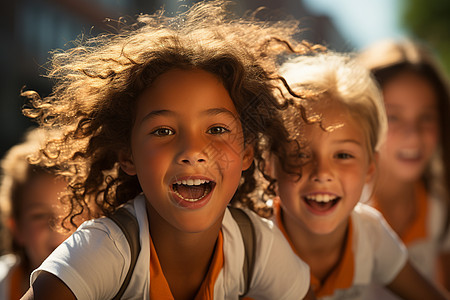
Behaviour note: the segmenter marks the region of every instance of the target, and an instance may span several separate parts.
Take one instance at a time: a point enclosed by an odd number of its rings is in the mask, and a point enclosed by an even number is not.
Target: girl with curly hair
[[[41,100],[34,92],[24,92],[31,100],[31,107],[24,110],[25,114],[36,119],[45,127],[57,127],[64,131],[63,139],[49,141],[41,153],[42,158],[61,165],[61,172],[70,179],[70,212],[67,221],[96,207],[106,217],[123,205],[138,221],[141,250],[131,280],[123,297],[130,299],[236,299],[246,292],[243,271],[244,247],[239,228],[227,207],[230,201],[251,208],[255,206],[249,195],[254,191],[256,182],[254,174],[260,166],[262,149],[255,146],[258,139],[263,136],[282,146],[289,137],[278,112],[287,106],[287,102],[278,100],[276,93],[281,81],[276,72],[277,55],[287,51],[307,52],[309,45],[295,45],[292,37],[298,27],[297,22],[282,22],[271,24],[231,17],[222,1],[199,3],[177,17],[165,17],[161,14],[139,16],[138,23],[116,35],[99,36],[71,50],[54,55],[50,76],[57,81],[51,96]],[[23,299],[111,299],[117,294],[130,265],[130,249],[123,234],[109,217],[87,221],[45,261],[31,276],[32,286]],[[256,299],[300,299],[309,296],[309,267],[295,256],[278,230],[249,210],[245,210],[255,229],[256,245],[254,270],[247,295]],[[282,157],[285,152],[281,146],[275,151]]]

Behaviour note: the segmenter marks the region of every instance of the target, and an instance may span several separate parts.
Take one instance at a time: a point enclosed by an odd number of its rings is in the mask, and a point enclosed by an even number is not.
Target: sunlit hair
[[[135,115],[135,104],[138,97],[160,75],[172,69],[201,69],[216,75],[228,91],[240,116],[245,143],[254,145],[262,135],[275,144],[280,144],[289,137],[278,112],[286,103],[274,95],[274,90],[279,87],[276,66],[278,55],[287,51],[302,53],[313,49],[306,43],[295,43],[292,37],[298,30],[298,22],[286,21],[274,23],[258,22],[253,16],[246,19],[233,17],[227,10],[227,3],[222,1],[196,3],[188,12],[172,17],[165,17],[162,12],[151,15],[141,15],[136,24],[121,28],[117,34],[101,35],[80,43],[76,48],[54,54],[52,59],[49,77],[56,81],[53,93],[45,99],[40,99],[37,93],[30,91],[23,93],[30,98],[31,107],[24,108],[24,114],[37,120],[44,127],[59,127],[65,132],[63,140],[50,141],[41,155],[63,166],[64,174],[70,177],[71,218],[87,209],[89,203],[95,202],[103,215],[108,215],[117,207],[142,192],[137,177],[128,175],[118,167],[118,154],[122,151],[130,151],[130,137]],[[248,195],[255,189],[255,168],[264,168],[259,147],[255,149],[255,163],[242,175],[241,184],[233,200],[253,208],[254,204]],[[278,147],[277,154],[283,155],[283,147]]]
[[[50,168],[43,166],[31,164],[30,160],[38,152],[42,145],[43,141],[51,135],[46,130],[38,129],[30,129],[26,134],[22,142],[10,148],[0,162],[1,171],[0,186],[0,209],[2,224],[2,251],[16,253],[23,256],[24,264],[28,263],[22,248],[13,239],[11,232],[8,231],[10,221],[14,220],[15,223],[19,223],[23,215],[23,211],[28,208],[23,207],[24,195],[29,185],[37,178],[44,176],[51,176],[56,178],[56,169],[52,167]]]
[[[295,93],[302,97],[298,102],[308,108],[308,103],[320,101],[338,101],[343,104],[364,131],[366,138],[366,149],[371,159],[384,141],[387,130],[387,120],[382,97],[377,85],[368,71],[357,63],[351,54],[342,54],[330,52],[296,58],[282,65],[280,72],[286,80]],[[310,123],[321,122],[321,116],[310,110],[305,110],[306,118]],[[322,128],[327,131],[333,128]],[[301,134],[299,131],[293,134]]]
[[[429,165],[423,177],[423,180],[428,191],[433,190],[443,194],[448,204],[447,222],[446,229],[450,228],[450,199],[449,195],[450,179],[450,139],[447,138],[450,131],[450,92],[448,86],[448,81],[439,63],[433,54],[432,50],[422,43],[407,39],[397,40],[390,39],[381,41],[373,45],[362,51],[358,58],[359,62],[370,69],[381,87],[382,88],[392,80],[404,74],[413,74],[422,78],[430,84],[436,93],[438,105],[440,133],[439,148]]]

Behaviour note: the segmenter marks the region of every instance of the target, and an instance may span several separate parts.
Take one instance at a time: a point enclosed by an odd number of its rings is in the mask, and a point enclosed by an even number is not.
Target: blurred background
[[[0,157],[9,148],[20,140],[24,131],[35,124],[21,115],[21,108],[26,100],[18,96],[22,87],[38,91],[43,98],[51,92],[51,82],[45,77],[46,69],[45,65],[49,58],[52,50],[70,48],[74,40],[81,35],[88,36],[111,30],[105,22],[106,18],[115,19],[125,16],[133,18],[140,13],[152,13],[163,6],[169,14],[176,13],[181,5],[188,5],[198,1],[158,0],[1,0],[0,53]],[[435,49],[436,53],[444,64],[446,71],[450,70],[450,1],[445,0],[237,0],[235,7],[237,15],[264,5],[268,8],[267,18],[274,20],[290,15],[300,20],[303,31],[302,38],[311,42],[324,44],[335,51],[357,51],[380,39],[389,37],[398,38],[404,36],[414,37],[426,42]]]

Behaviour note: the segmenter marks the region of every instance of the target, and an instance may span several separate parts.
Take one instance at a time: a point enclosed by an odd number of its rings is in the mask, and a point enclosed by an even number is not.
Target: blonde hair
[[[0,181],[0,209],[2,224],[2,246],[3,250],[17,252],[21,249],[12,239],[10,233],[6,230],[9,219],[15,220],[16,222],[20,221],[22,214],[22,210],[23,194],[27,187],[36,177],[45,176],[56,176],[56,168],[33,164],[32,160],[38,155],[39,151],[44,145],[45,140],[51,136],[56,137],[56,132],[51,132],[38,127],[27,131],[22,142],[10,148],[2,159],[0,164],[2,173]]]
[[[351,54],[342,54],[329,51],[324,53],[296,58],[285,63],[280,67],[280,72],[293,90],[299,97],[296,101],[300,102],[309,101],[319,101],[326,98],[329,101],[340,101],[350,112],[353,116],[361,125],[367,137],[367,149],[371,158],[378,149],[385,139],[387,128],[387,119],[382,96],[379,89],[369,71],[358,64]],[[320,117],[313,112],[309,112],[305,119],[314,122],[320,122]]]

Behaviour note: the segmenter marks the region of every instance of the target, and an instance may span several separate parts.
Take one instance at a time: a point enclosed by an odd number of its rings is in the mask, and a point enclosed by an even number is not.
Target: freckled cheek
[[[436,148],[439,141],[439,132],[437,131],[433,131],[435,132],[429,132],[428,134],[424,135],[424,140],[428,147],[433,149]]]
[[[241,145],[224,140],[225,141],[216,142],[209,144],[207,148],[206,146],[205,151],[209,158],[210,162],[218,165],[222,168],[236,166],[240,166],[243,160],[244,150]]]

